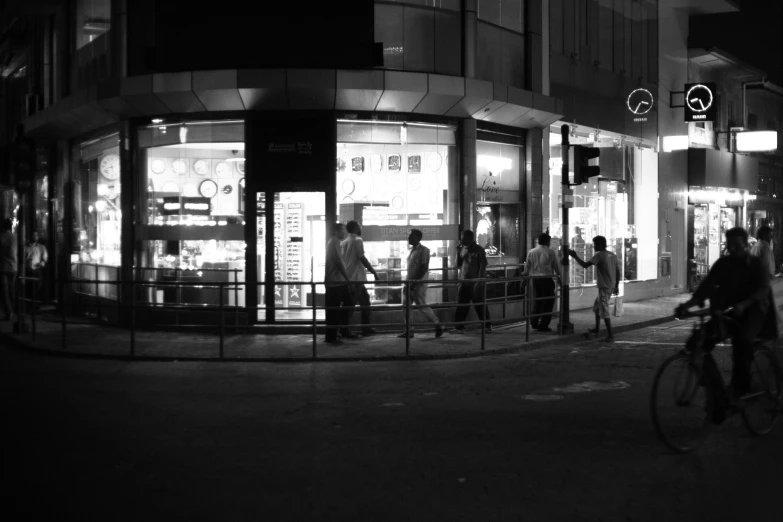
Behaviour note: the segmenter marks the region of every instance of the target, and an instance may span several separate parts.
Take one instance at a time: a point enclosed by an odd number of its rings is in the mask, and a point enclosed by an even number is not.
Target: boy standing
[[[614,341],[611,325],[609,309],[609,300],[611,296],[619,294],[619,282],[621,277],[618,259],[614,254],[606,250],[607,246],[606,238],[602,236],[595,236],[592,241],[596,254],[588,261],[581,260],[574,250],[569,250],[569,254],[585,269],[596,265],[596,274],[598,293],[593,308],[595,315],[595,329],[587,329],[590,335],[597,337],[600,329],[600,319],[603,317],[607,331],[607,336],[603,341],[610,342]]]

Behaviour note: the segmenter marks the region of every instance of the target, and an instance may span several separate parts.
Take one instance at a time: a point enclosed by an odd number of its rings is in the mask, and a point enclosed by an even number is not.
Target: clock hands
[[[633,112],[636,113],[638,113],[639,109],[642,105],[649,105],[649,102],[645,101],[640,101],[638,105],[636,107]]]
[[[699,98],[692,98],[690,101],[690,102],[695,104],[697,101],[701,106],[701,111],[706,110],[705,105],[704,107],[703,101]]]

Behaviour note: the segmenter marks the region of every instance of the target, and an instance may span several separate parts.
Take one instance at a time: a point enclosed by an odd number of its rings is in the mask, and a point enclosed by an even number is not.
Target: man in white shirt
[[[546,233],[542,233],[538,238],[538,245],[529,251],[525,263],[524,276],[554,276],[549,278],[537,278],[531,280],[533,302],[530,321],[531,326],[539,332],[551,332],[552,330],[549,326],[555,301],[555,277],[559,279],[561,275],[561,263],[556,252],[549,248],[551,237]]]
[[[336,333],[338,329],[335,325],[347,325],[349,318],[349,307],[354,306],[348,283],[349,276],[342,258],[340,242],[346,238],[347,233],[344,225],[336,222],[333,226],[331,236],[327,242],[326,251],[325,281],[326,291],[326,304],[328,308],[338,307],[342,308],[326,309],[326,334],[325,343],[340,343]],[[347,326],[343,326],[341,330],[345,338],[355,337],[349,333]]]
[[[775,278],[775,262],[774,253],[771,244],[773,234],[771,228],[765,225],[759,228],[757,232],[757,236],[758,240],[751,250],[751,255],[760,258],[762,266],[771,278]]]
[[[371,273],[378,280],[378,275],[365,256],[363,244],[361,237],[361,227],[356,220],[352,220],[347,223],[346,228],[349,235],[341,244],[343,258],[349,278],[353,285],[354,306],[357,302],[361,307],[370,307],[369,295],[364,284],[367,279],[365,269]],[[370,324],[370,308],[361,308],[362,336],[368,336],[374,334],[375,330],[364,325]]]
[[[428,285],[428,270],[430,259],[430,250],[420,243],[423,235],[419,229],[412,229],[407,240],[411,246],[407,261],[407,279],[416,283],[410,282],[410,296],[413,303],[423,307],[418,309],[428,320],[436,325],[435,337],[442,337],[443,329],[433,311],[426,303],[426,293]],[[404,338],[408,335],[414,337],[413,326],[409,326],[405,332],[398,337]],[[403,305],[408,299],[404,292],[403,299]],[[403,309],[404,318],[407,324],[408,318]],[[410,312],[412,318],[414,311]]]

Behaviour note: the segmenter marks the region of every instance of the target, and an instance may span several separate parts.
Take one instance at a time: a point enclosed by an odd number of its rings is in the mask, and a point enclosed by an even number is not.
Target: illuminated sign
[[[762,151],[769,151],[777,149],[777,131],[748,131],[746,132],[740,132],[736,133],[736,150],[739,152]]]
[[[161,209],[161,215],[168,216],[178,215],[201,216],[210,216],[211,206],[209,198],[199,197],[164,197]]]
[[[628,97],[626,104],[628,109],[633,115],[633,121],[639,123],[643,123],[648,121],[647,114],[652,110],[654,103],[654,99],[652,94],[649,90],[642,88],[638,88],[631,92]]]
[[[698,83],[696,84],[685,84],[685,88],[684,92],[685,98],[684,113],[686,122],[714,121],[716,116],[716,106],[715,99],[716,87],[716,83]]]

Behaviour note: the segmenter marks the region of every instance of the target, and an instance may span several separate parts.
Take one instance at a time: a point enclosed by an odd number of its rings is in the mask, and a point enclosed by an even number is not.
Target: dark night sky
[[[700,46],[714,45],[744,61],[765,71],[769,80],[779,85],[783,85],[783,0],[744,0],[740,3],[741,13],[714,15],[706,18],[709,22],[701,26],[701,30],[697,30],[691,43]]]

